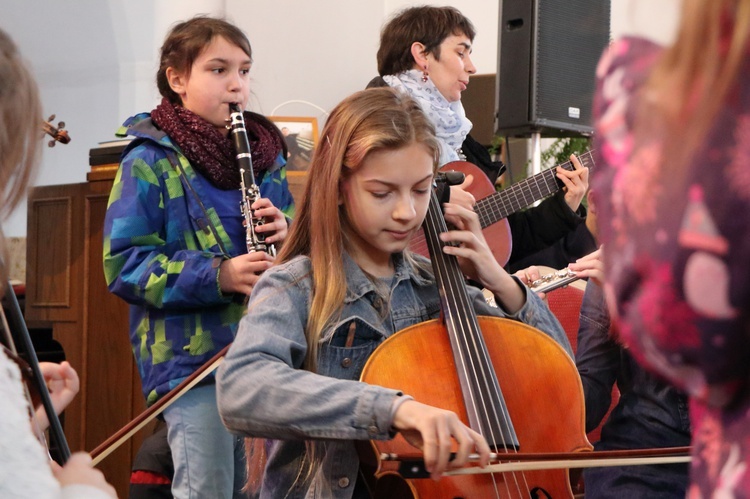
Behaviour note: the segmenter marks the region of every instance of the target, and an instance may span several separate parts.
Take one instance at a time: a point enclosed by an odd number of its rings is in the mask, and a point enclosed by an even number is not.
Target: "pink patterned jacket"
[[[714,125],[681,176],[686,180],[665,182],[660,179],[661,145],[658,132],[637,143],[633,136],[634,103],[647,74],[661,52],[659,47],[643,39],[625,38],[609,47],[597,69],[598,86],[595,104],[597,170],[591,184],[599,213],[600,235],[605,247],[609,298],[616,306],[618,332],[639,361],[690,394],[693,454],[688,498],[713,497],[750,497],[750,316],[750,56],[744,65],[737,86],[731,92]]]

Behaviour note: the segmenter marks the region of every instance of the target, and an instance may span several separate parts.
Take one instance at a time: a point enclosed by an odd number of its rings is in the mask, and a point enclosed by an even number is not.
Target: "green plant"
[[[541,154],[541,161],[542,169],[550,168],[568,161],[571,154],[581,154],[590,149],[590,139],[582,137],[572,138],[558,138],[546,149]]]
[[[494,156],[499,154],[503,145],[505,142],[505,138],[499,135],[495,135],[492,140],[490,145],[488,148],[490,155]]]

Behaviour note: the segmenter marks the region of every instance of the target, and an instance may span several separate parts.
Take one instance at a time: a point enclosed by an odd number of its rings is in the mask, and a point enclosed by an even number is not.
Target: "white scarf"
[[[451,161],[464,160],[459,154],[461,146],[473,125],[470,120],[466,118],[464,109],[460,101],[450,102],[444,97],[429,78],[423,83],[421,71],[412,69],[395,75],[387,75],[382,77],[390,87],[406,92],[416,100],[435,127],[440,144],[440,162],[441,166]]]

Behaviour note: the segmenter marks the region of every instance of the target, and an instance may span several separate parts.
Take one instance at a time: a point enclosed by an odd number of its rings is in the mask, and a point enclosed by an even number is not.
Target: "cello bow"
[[[531,471],[547,469],[591,468],[598,467],[685,463],[692,461],[690,455],[691,447],[678,447],[594,451],[590,452],[554,453],[520,453],[512,454],[494,453],[490,455],[491,464],[485,468],[471,465],[446,472],[446,476],[521,471]],[[381,461],[399,462],[399,475],[410,478],[428,476],[421,455],[417,453],[401,454],[402,455],[383,453],[380,457]],[[469,459],[474,462],[478,461],[479,455],[471,455]]]

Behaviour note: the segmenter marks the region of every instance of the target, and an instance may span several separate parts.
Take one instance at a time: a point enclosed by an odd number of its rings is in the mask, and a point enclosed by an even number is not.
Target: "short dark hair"
[[[191,19],[177,24],[170,30],[161,49],[160,64],[156,77],[156,81],[160,94],[174,104],[181,105],[181,99],[170,87],[165,71],[170,67],[189,76],[193,63],[211,42],[217,37],[222,37],[244,51],[252,61],[252,50],[249,41],[244,33],[237,27],[225,20],[203,16],[197,16]]]
[[[476,31],[471,21],[455,8],[449,7],[418,6],[405,9],[399,12],[391,18],[381,31],[380,40],[380,45],[377,55],[378,72],[381,76],[394,75],[413,68],[415,62],[411,52],[411,47],[414,42],[421,42],[425,47],[425,52],[431,54],[439,61],[440,53],[440,46],[445,39],[452,35],[464,35],[473,41]]]

